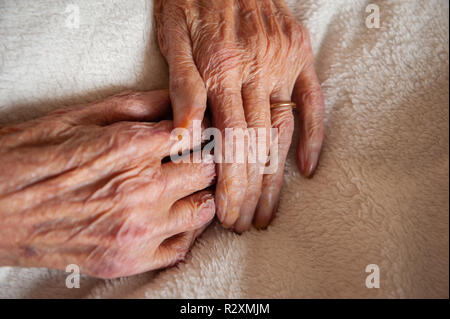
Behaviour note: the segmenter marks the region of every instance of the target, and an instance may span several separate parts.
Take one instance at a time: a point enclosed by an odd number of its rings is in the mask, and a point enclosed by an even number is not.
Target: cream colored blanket
[[[425,297],[448,297],[449,289],[449,22],[448,0],[370,0],[291,0],[287,3],[311,33],[317,68],[323,86],[327,107],[327,137],[320,167],[314,179],[306,180],[300,177],[295,165],[294,151],[289,156],[278,216],[267,231],[251,231],[239,237],[214,224],[198,241],[184,263],[159,273],[153,272],[133,277],[106,281],[83,277],[80,289],[68,289],[65,285],[66,273],[47,269],[0,268],[0,297],[188,297],[273,297],[277,298],[332,297],[394,298]],[[90,101],[127,89],[140,90],[167,87],[167,67],[159,53],[152,28],[152,0],[57,0],[0,0],[0,123],[33,118],[63,105]],[[377,264],[380,276],[380,288],[367,289],[365,267],[370,264]],[[368,28],[365,19],[376,11],[365,10],[370,3],[379,7],[380,28]],[[79,9],[79,28],[73,14]]]

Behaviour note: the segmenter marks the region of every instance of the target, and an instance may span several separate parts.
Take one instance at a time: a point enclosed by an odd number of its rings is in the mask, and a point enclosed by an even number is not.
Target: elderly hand
[[[273,103],[294,101],[298,106],[301,126],[298,153],[298,166],[303,175],[307,177],[312,175],[317,165],[324,135],[324,101],[319,82],[315,72],[313,55],[307,30],[298,23],[282,0],[156,0],[155,9],[161,50],[169,64],[170,78],[170,92],[174,114],[174,125],[178,127],[189,127],[191,120],[202,120],[207,100],[210,106],[214,125],[221,130],[228,128],[265,128],[269,130],[271,126],[279,129],[279,158],[277,173],[263,176],[258,169],[259,164],[218,164],[218,183],[216,191],[216,203],[218,216],[225,227],[232,227],[239,232],[247,230],[253,222],[256,227],[264,227],[268,225],[276,208],[283,179],[284,164],[291,141],[294,123],[291,107],[270,108]]]
[[[167,91],[154,92],[121,94],[94,104],[63,109],[39,119],[19,124],[0,127],[0,265],[65,269],[68,264],[77,264],[85,274],[106,278],[131,275],[171,265],[183,258],[196,237],[214,217],[215,209],[213,194],[208,191],[197,192],[212,185],[215,178],[214,164],[186,164],[162,163],[175,142],[170,137],[173,125],[169,120],[156,123],[142,122],[157,120],[171,109]]]

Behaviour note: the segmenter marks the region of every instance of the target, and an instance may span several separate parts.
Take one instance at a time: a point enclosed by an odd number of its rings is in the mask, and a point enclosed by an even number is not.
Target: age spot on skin
[[[21,246],[21,251],[23,256],[27,258],[36,257],[38,254],[36,250],[33,247],[29,246]]]

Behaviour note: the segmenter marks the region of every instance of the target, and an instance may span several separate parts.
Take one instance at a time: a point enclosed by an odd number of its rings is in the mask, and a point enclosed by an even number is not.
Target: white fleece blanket
[[[117,280],[100,280],[83,276],[80,289],[65,288],[66,273],[47,269],[0,268],[0,297],[57,297],[127,297],[148,298],[171,297],[253,298],[356,297],[371,298],[448,297],[449,290],[449,122],[449,20],[447,0],[392,0],[388,1],[342,0],[291,0],[287,3],[311,32],[318,73],[323,86],[327,107],[327,137],[319,170],[313,180],[304,180],[297,172],[293,150],[289,156],[285,173],[285,183],[277,217],[267,231],[252,231],[240,236],[214,225],[199,239],[184,263],[170,269]],[[152,0],[38,0],[0,0],[0,123],[28,119],[41,115],[62,105],[91,101],[126,89],[141,90],[167,87],[167,67],[159,53],[152,28]],[[368,289],[365,284],[367,264],[377,264],[380,272],[380,289]],[[372,2],[380,8],[380,29],[366,27],[366,8]],[[69,4],[79,6],[80,28],[70,28],[72,20],[66,21],[73,11]]]

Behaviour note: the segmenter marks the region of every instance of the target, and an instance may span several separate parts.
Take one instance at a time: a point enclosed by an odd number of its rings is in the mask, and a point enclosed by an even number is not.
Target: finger
[[[78,124],[84,124],[107,125],[121,121],[158,121],[162,119],[170,113],[170,102],[169,95],[167,90],[157,90],[159,91],[137,92],[126,92],[110,97],[103,101],[94,103],[77,109],[73,114],[70,114],[71,120]]]
[[[172,237],[164,241],[161,245],[156,251],[152,263],[152,269],[156,269],[171,266],[185,259],[186,255],[194,243],[196,238],[202,234],[209,225],[211,223],[207,223],[207,224],[195,230],[179,234]]]
[[[194,155],[191,155],[189,163],[172,163],[174,162],[167,163],[162,166],[162,173],[166,181],[165,194],[170,201],[175,201],[211,186],[215,183],[216,172],[215,171],[215,164],[211,161],[203,160],[199,163],[194,163]]]
[[[109,138],[114,146],[112,150],[117,152],[118,157],[122,151],[123,161],[128,161],[133,158],[139,160],[144,156],[155,159],[162,159],[170,154],[178,143],[186,143],[189,141],[180,141],[177,135],[173,133],[173,121],[163,121],[154,123],[128,122],[119,122],[104,128],[108,131],[103,136]]]
[[[77,133],[70,143],[63,143],[59,145],[47,145],[40,147],[40,154],[36,157],[36,149],[24,149],[11,152],[5,155],[14,159],[23,158],[24,152],[29,155],[30,163],[19,167],[22,172],[26,171],[33,172],[33,180],[28,178],[29,184],[25,183],[27,174],[21,174],[22,178],[17,178],[18,170],[5,171],[3,175],[14,177],[6,187],[14,190],[15,185],[21,185],[25,187],[32,186],[29,191],[33,190],[33,195],[43,199],[55,197],[57,184],[60,191],[79,187],[87,183],[97,181],[115,172],[121,171],[124,167],[130,167],[144,161],[158,163],[164,158],[178,150],[181,142],[183,149],[188,149],[192,139],[179,141],[177,137],[173,132],[173,125],[171,121],[163,121],[156,123],[130,122],[120,122],[104,127],[91,128]],[[98,174],[91,174],[94,170]],[[36,173],[36,167],[40,168]],[[49,193],[48,189],[53,189]]]
[[[175,127],[179,127],[186,128],[190,127],[193,120],[202,120],[205,112],[207,95],[203,80],[198,71],[193,57],[189,31],[187,25],[183,7],[176,6],[159,6],[156,17],[158,28],[159,42],[162,54],[165,56],[169,66],[169,75],[170,79],[169,83]],[[163,12],[166,10],[170,10],[170,12]]]
[[[261,1],[259,4],[262,13],[264,18],[263,20],[265,27],[267,33],[271,36],[272,36],[278,33],[278,34],[282,34],[282,30],[279,28],[281,27],[279,22],[277,21],[277,17],[276,13],[278,9],[273,2],[274,1]],[[276,37],[272,37],[275,38],[276,40]]]
[[[20,184],[22,189],[28,188],[34,190],[33,196],[38,196],[42,198],[50,198],[56,195],[58,190],[67,190],[100,180],[108,175],[142,161],[160,160],[169,154],[171,150],[179,141],[174,140],[171,136],[173,125],[169,120],[156,123],[132,122],[120,122],[104,127],[87,127],[79,126],[74,129],[73,136],[62,139],[57,143],[35,147],[25,147],[11,151],[3,156],[5,160],[20,161],[24,164],[14,169],[0,169],[3,176],[11,181],[7,185],[8,189],[13,190]],[[51,126],[51,122],[46,124]]]
[[[96,157],[90,166],[105,165],[110,170],[133,166],[142,162],[159,163],[173,152],[179,149],[181,144],[183,149],[188,149],[189,145],[190,139],[186,139],[179,140],[178,135],[174,133],[172,121],[150,122],[118,122],[106,127],[102,127],[93,140],[81,139],[81,142],[85,141],[86,146],[82,148],[89,150],[88,154]],[[84,157],[83,153],[77,152],[76,156]],[[77,163],[72,157],[71,161]]]
[[[252,154],[249,154],[249,160],[247,168],[247,176],[248,180],[245,200],[242,205],[238,219],[232,228],[237,232],[241,233],[249,229],[252,223],[253,216],[260,197],[263,179],[263,172],[262,170],[264,163],[260,162],[261,155],[268,155],[270,140],[266,139],[270,137],[270,129],[271,125],[270,110],[270,103],[269,96],[259,82],[258,85],[249,85],[244,87],[242,93],[244,109],[249,131],[254,133],[254,140],[249,140],[249,146],[252,150]],[[258,149],[258,142],[264,138],[263,143],[264,149]],[[266,136],[260,136],[262,128],[265,132]],[[264,151],[264,154],[259,153]]]
[[[210,191],[202,191],[180,200],[179,200],[173,204],[169,212],[164,228],[170,236],[180,233],[196,229],[210,222],[214,218],[215,212],[214,194]]]
[[[274,215],[278,205],[281,189],[283,182],[284,168],[287,155],[291,144],[294,127],[294,120],[291,106],[281,106],[271,110],[272,116],[272,127],[278,129],[278,158],[275,163],[270,163],[277,165],[276,170],[272,173],[265,175],[264,176],[262,188],[262,193],[258,203],[257,208],[253,222],[256,228],[263,228],[268,226]],[[276,99],[272,98],[272,102],[287,101],[286,99]],[[272,162],[272,156],[270,160]]]
[[[73,106],[59,109],[41,118],[7,127],[4,128],[3,132],[8,134],[6,139],[2,143],[3,149],[16,147],[25,141],[30,145],[38,141],[41,146],[48,145],[55,145],[61,142],[62,136],[69,136],[73,134],[75,126],[85,124],[105,125],[120,121],[158,121],[170,113],[170,102],[167,90],[159,90],[161,91],[138,92],[133,92],[123,93],[109,98],[105,100],[86,105]]]
[[[202,130],[205,127],[203,123],[198,123],[198,127],[194,124],[194,130],[180,129],[174,129],[173,122],[166,120],[154,123],[130,122],[119,122],[102,129],[109,130],[106,136],[112,139],[113,144],[118,151],[123,150],[126,152],[131,152],[132,157],[127,157],[123,153],[123,158],[118,161],[129,161],[130,158],[141,160],[140,156],[144,155],[151,159],[157,159],[161,160],[169,156],[175,161],[183,158],[186,152],[201,146],[201,136]],[[105,147],[109,147],[108,143]]]
[[[320,84],[314,66],[314,58],[307,32],[305,29],[305,37],[304,54],[306,54],[306,62],[296,82],[293,94],[293,100],[297,105],[300,121],[300,137],[298,151],[298,163],[299,169],[303,176],[307,177],[311,177],[316,169],[318,162],[325,134],[324,120],[325,106],[324,98],[322,93]]]
[[[162,121],[154,123],[145,123],[123,122],[117,123],[108,127],[110,131],[109,134],[115,137],[115,145],[119,145],[118,149],[123,148],[135,153],[135,158],[139,154],[148,156],[150,158],[161,160],[169,156],[174,156],[174,159],[178,159],[180,151],[186,152],[201,144],[201,136],[199,141],[194,140],[192,132],[185,129],[174,129],[173,121]],[[123,160],[127,160],[126,156]],[[198,130],[201,130],[201,125]]]
[[[245,147],[242,143],[232,143],[234,139],[231,134],[237,136],[236,140],[239,140],[245,132],[247,125],[243,109],[243,105],[240,87],[236,87],[236,81],[222,81],[223,88],[212,90],[209,94],[213,116],[214,125],[221,131],[225,141],[222,144],[222,163],[217,165],[218,180],[216,190],[216,204],[218,217],[224,227],[231,227],[235,222],[239,216],[240,209],[244,201],[247,185],[247,167]]]

